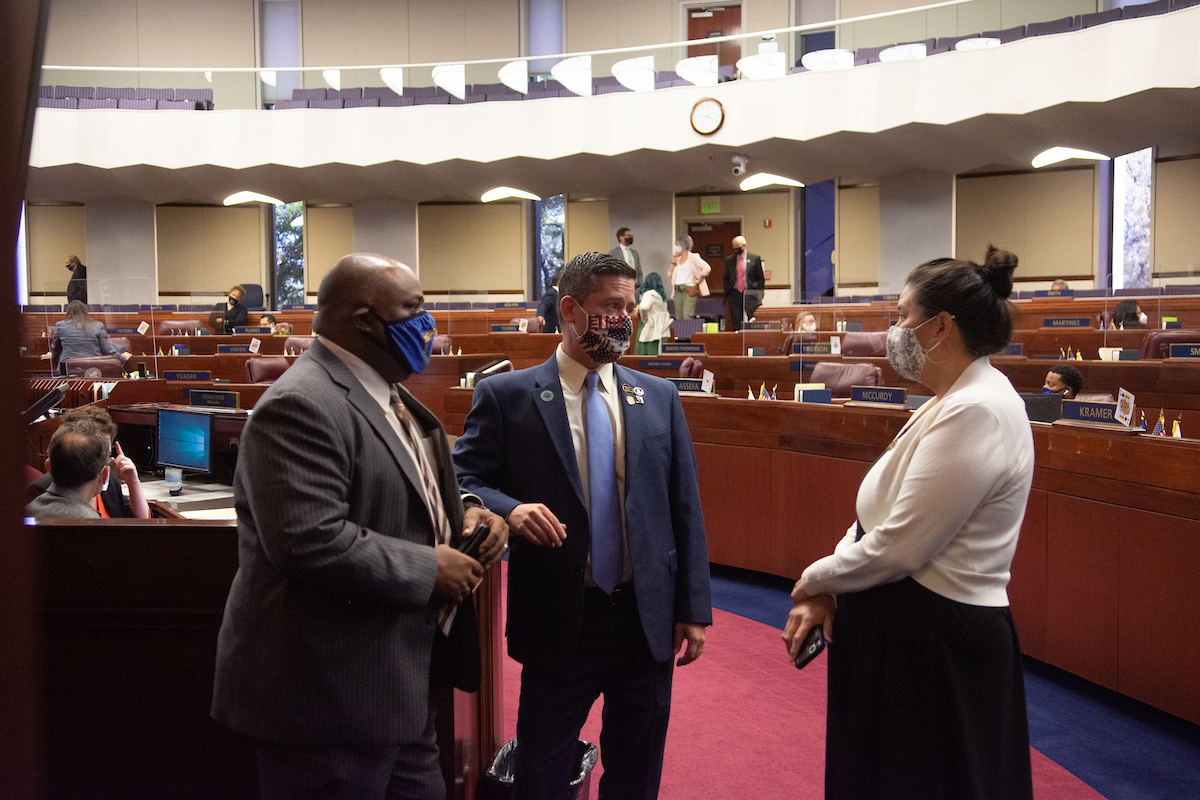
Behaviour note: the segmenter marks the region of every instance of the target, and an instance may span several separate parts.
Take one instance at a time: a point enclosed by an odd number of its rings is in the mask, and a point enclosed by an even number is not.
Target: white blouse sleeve
[[[883,523],[866,532],[861,541],[853,542],[853,527],[831,555],[816,561],[805,570],[800,583],[809,594],[852,592],[906,578],[932,561],[960,531],[997,482],[1005,476],[1008,466],[1000,424],[989,408],[980,404],[967,404],[942,410],[937,419],[924,431],[903,474],[901,487]]]

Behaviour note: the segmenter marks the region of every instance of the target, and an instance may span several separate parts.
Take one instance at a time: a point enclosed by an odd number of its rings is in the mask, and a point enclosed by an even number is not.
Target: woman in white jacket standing
[[[711,266],[697,254],[692,252],[693,238],[686,234],[679,237],[673,250],[671,279],[674,287],[675,319],[687,319],[695,316],[696,298],[700,296],[708,296],[710,292],[705,279],[711,272]]]
[[[1005,590],[1032,479],[1033,440],[1024,405],[1006,377],[990,365],[988,356],[1004,348],[1012,331],[1008,303],[1017,257],[990,247],[984,265],[944,258],[918,266],[909,276],[898,304],[899,321],[888,334],[887,356],[899,375],[930,387],[936,395],[914,414],[862,480],[856,502],[857,520],[832,554],[809,565],[793,591],[794,604],[783,637],[794,659],[809,628],[820,624],[829,641],[826,798],[1032,798],[1030,755],[1020,649]]]

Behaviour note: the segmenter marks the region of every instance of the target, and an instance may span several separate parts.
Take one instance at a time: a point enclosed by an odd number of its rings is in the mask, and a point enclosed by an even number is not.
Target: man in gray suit
[[[487,567],[497,562],[506,548],[507,525],[471,496],[460,496],[443,428],[434,416],[398,384],[428,364],[434,327],[415,276],[407,267],[383,256],[353,253],[336,263],[320,285],[313,346],[262,396],[244,430],[234,484],[239,536],[239,568],[231,588],[219,637],[212,716],[256,741],[262,798],[444,798],[446,788],[439,769],[429,683],[433,634],[447,608],[468,600]],[[478,562],[450,546],[480,521],[492,526]]]
[[[92,501],[108,483],[110,466],[109,452],[111,445],[109,438],[97,425],[63,425],[52,435],[48,450],[50,470],[53,481],[47,490],[26,505],[26,515],[40,519],[91,519],[100,518],[98,511],[92,507]]]
[[[638,252],[631,247],[633,240],[633,235],[629,227],[620,227],[615,234],[619,245],[608,254],[626,263],[635,270],[635,300],[640,300],[643,289],[643,275]]]

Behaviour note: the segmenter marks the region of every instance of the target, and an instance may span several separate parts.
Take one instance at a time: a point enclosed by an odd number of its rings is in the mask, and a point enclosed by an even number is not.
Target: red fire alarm
[[[770,219],[764,219],[764,220],[763,224],[764,228],[771,228],[772,226],[772,220]]]

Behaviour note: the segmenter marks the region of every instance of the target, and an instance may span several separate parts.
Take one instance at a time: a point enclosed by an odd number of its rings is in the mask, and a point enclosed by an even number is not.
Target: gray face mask
[[[934,320],[932,318],[915,327],[905,328],[894,324],[888,331],[886,346],[886,353],[890,364],[901,377],[916,382],[920,382],[928,354],[937,344],[927,349],[920,344],[915,331]]]

